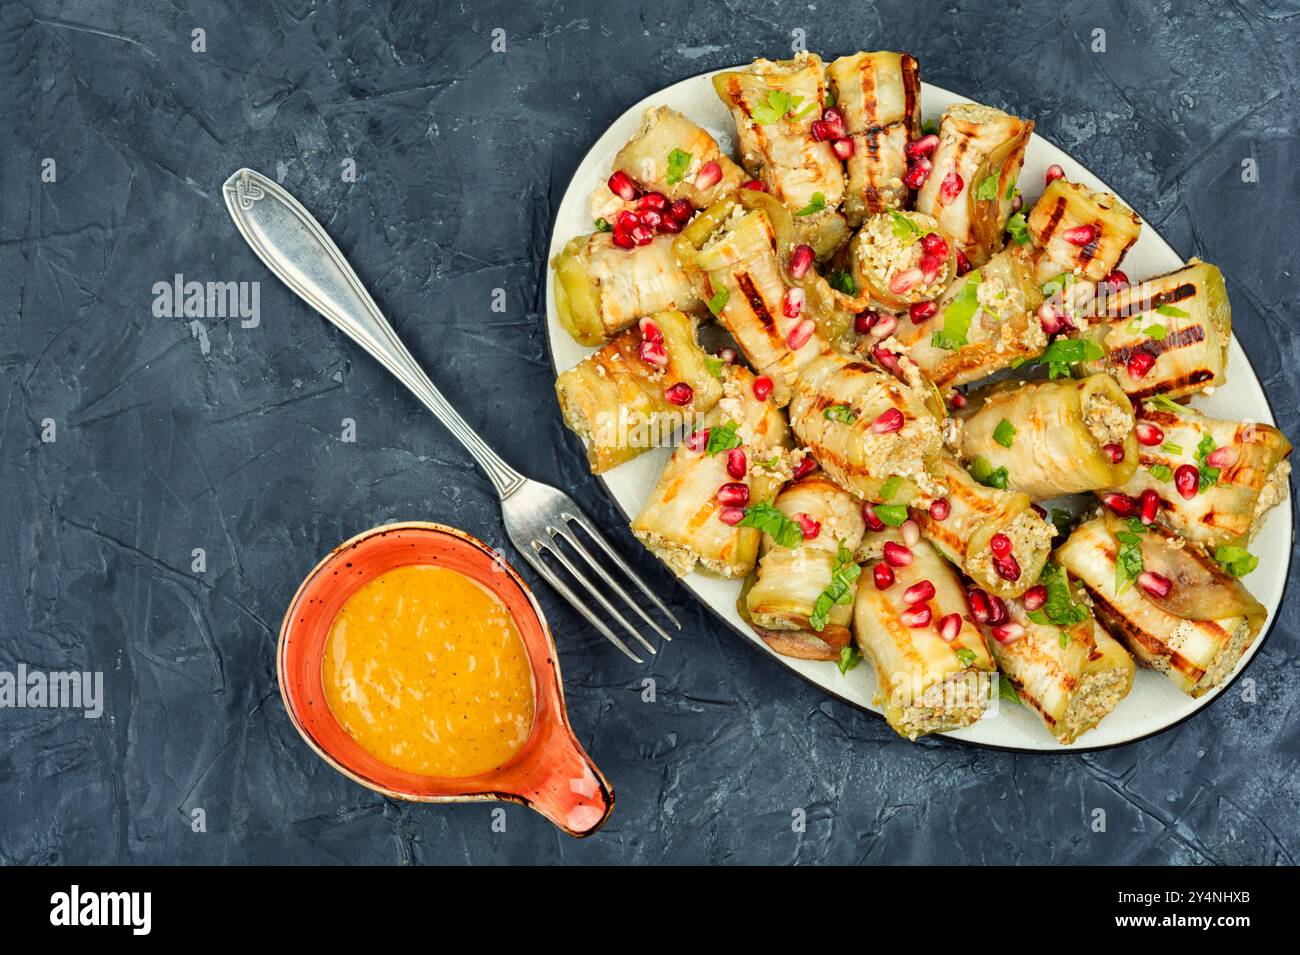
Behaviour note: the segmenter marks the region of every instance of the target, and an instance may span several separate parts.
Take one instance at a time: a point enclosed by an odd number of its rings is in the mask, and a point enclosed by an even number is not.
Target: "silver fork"
[[[588,606],[593,600],[631,637],[653,655],[657,650],[581,570],[560,543],[561,538],[598,578],[664,640],[672,638],[602,565],[574,531],[576,525],[678,630],[681,626],[672,613],[611,546],[571,498],[554,487],[527,479],[504,462],[473,430],[438,391],[401,342],[337,246],[318,223],[288,192],[262,174],[244,167],[229,178],[223,188],[226,205],[239,230],[256,254],[289,288],[387,368],[451,431],[484,470],[501,498],[504,525],[512,542],[533,568],[608,640],[638,664],[644,661]],[[545,553],[555,560],[585,592],[586,601],[542,557]]]

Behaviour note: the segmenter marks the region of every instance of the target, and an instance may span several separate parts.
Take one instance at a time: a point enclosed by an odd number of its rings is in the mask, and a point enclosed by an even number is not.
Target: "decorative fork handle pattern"
[[[507,464],[482,440],[436,388],[403,345],[340,250],[316,220],[281,186],[257,172],[243,167],[228,179],[222,188],[228,210],[246,241],[268,268],[306,302],[368,352],[404,384],[439,419],[479,463],[503,500],[524,484],[526,479]]]

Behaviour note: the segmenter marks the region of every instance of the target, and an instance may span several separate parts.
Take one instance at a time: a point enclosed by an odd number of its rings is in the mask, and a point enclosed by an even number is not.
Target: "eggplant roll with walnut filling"
[[[1038,284],[1034,281],[1028,252],[1014,243],[992,257],[978,269],[954,280],[939,300],[937,313],[919,324],[901,320],[894,335],[910,359],[941,389],[978,381],[995,372],[1040,355],[1049,343],[1037,313],[1044,300]]]
[[[1165,401],[1145,402],[1140,409],[1138,422],[1147,439],[1156,443],[1139,447],[1140,466],[1129,480],[1115,489],[1135,499],[1148,489],[1160,495],[1161,520],[1188,540],[1210,547],[1246,547],[1257,533],[1270,509],[1287,498],[1292,444],[1277,428],[1264,424],[1213,419],[1194,410]],[[1195,493],[1188,499],[1178,489],[1173,477],[1180,467],[1196,471]]]
[[[554,289],[558,321],[578,343],[594,348],[646,315],[667,310],[698,311],[704,307],[699,277],[677,260],[671,235],[656,236],[649,244],[625,250],[614,245],[610,234],[599,232],[571,239],[554,259]]]
[[[892,568],[894,582],[883,590],[876,587],[873,568],[880,558],[872,559],[860,574],[853,611],[853,635],[860,652],[874,663],[877,679],[877,699],[890,726],[900,735],[913,740],[922,735],[967,727],[981,718],[988,701],[994,662],[979,629],[967,618],[964,594],[954,568],[929,543],[922,539],[910,547],[911,562],[906,566]],[[879,556],[886,541],[901,544],[899,531],[868,534],[863,549]],[[934,586],[934,597],[911,605],[904,600],[909,589],[925,580]],[[940,623],[950,614],[957,614],[961,626],[950,641],[941,636]]]
[[[956,276],[956,248],[949,238],[943,235],[936,220],[920,213],[891,210],[870,217],[850,242],[848,257],[852,273],[859,286],[870,294],[872,300],[892,310],[906,309],[912,304],[938,298]],[[943,240],[942,255],[926,253],[924,239],[933,233]]]
[[[710,357],[696,342],[694,320],[680,311],[658,312],[639,326],[627,329],[556,379],[556,391],[566,425],[586,440],[589,461],[593,473],[601,473],[671,439],[681,423],[710,410],[722,396],[722,383],[710,371]],[[640,353],[644,338],[650,331],[662,337],[668,365],[661,367],[642,360]],[[691,397],[685,404],[668,399],[669,390],[680,384],[689,385]]]
[[[742,577],[755,567],[761,535],[758,528],[725,523],[721,514],[729,505],[718,499],[724,485],[741,485],[748,488],[747,506],[770,503],[790,473],[789,432],[785,419],[769,398],[759,401],[753,394],[754,375],[740,366],[729,366],[723,382],[723,396],[705,419],[702,430],[709,430],[707,443],[702,433],[678,446],[631,527],[636,537],[678,576],[684,576],[699,566],[704,570],[726,578]],[[739,480],[728,473],[730,443],[745,454],[748,472]],[[740,443],[717,441],[719,435],[731,433]]]
[[[1156,524],[1142,535],[1110,515],[1081,524],[1056,551],[1055,560],[1083,585],[1103,626],[1123,642],[1140,663],[1165,673],[1179,688],[1194,698],[1203,695],[1229,676],[1262,627],[1268,611],[1198,546],[1187,544]]]
[[[1104,369],[1112,373],[1133,402],[1159,393],[1171,399],[1195,393],[1225,383],[1231,327],[1230,307],[1223,278],[1218,268],[1194,259],[1187,267],[1106,296],[1097,324],[1080,334],[1097,342],[1105,353],[1102,359],[1080,365],[1082,373],[1090,374]]]
[[[923,532],[947,558],[956,564],[981,587],[1003,598],[1020,596],[1037,580],[1050,551],[1053,529],[1032,507],[1028,494],[981,485],[949,455],[942,455],[937,462],[936,477],[939,489],[934,496],[946,499],[949,513],[941,520],[936,519],[926,506],[913,507],[912,514]],[[995,535],[1006,535],[1011,546],[1005,556],[995,555],[992,542]]]
[[[949,108],[941,119],[938,145],[931,157],[932,170],[916,196],[915,209],[937,219],[946,234],[953,236],[972,264],[979,266],[1003,247],[1004,231],[1011,212],[1015,186],[1034,124],[996,109],[976,103],[959,103]]]
[[[847,180],[843,206],[850,226],[857,227],[866,217],[892,209],[904,208],[910,193],[902,180],[908,169],[906,145],[921,135],[919,68],[911,54],[891,52],[861,52],[834,60],[825,71],[855,150],[846,162]]]
[[[1070,744],[1099,723],[1130,692],[1136,669],[1130,654],[1097,621],[1073,592],[1067,574],[1049,563],[1044,570],[1044,580],[1051,584],[1052,597],[1043,608],[1028,613],[1019,599],[1006,601],[1009,624],[980,625],[1003,677],[1013,686],[1021,703],[1037,713],[1050,733],[1061,743]]]
[[[842,648],[849,645],[856,580],[845,578],[840,548],[844,548],[853,569],[858,566],[851,556],[861,544],[865,529],[859,500],[822,475],[815,473],[787,486],[777,497],[774,505],[788,519],[798,522],[802,516],[807,527],[816,527],[816,532],[794,548],[783,546],[765,533],[756,578],[745,592],[739,609],[755,631],[776,653],[804,659],[839,660]],[[837,568],[841,568],[842,596],[830,591]],[[818,603],[825,593],[830,605],[824,608],[824,619],[818,615]]]
[[[940,422],[933,406],[938,402],[919,384],[909,385],[869,364],[826,352],[809,365],[800,377],[789,410],[792,429],[825,471],[839,485],[868,500],[882,501],[881,488],[891,478],[899,478],[889,499],[901,502],[910,501],[917,493],[933,487],[928,471],[941,450]]]
[[[961,457],[968,462],[983,457],[992,471],[1005,466],[1008,488],[1024,492],[1035,500],[1116,486],[1131,477],[1138,465],[1138,446],[1134,434],[1134,409],[1116,381],[1104,373],[1081,379],[999,383],[971,394],[970,410],[961,427]]]
[[[1060,178],[1049,184],[1031,211],[1027,221],[1029,235],[1039,250],[1036,265],[1036,280],[1042,284],[1066,272],[1093,282],[1100,282],[1116,268],[1126,252],[1138,239],[1141,228],[1140,218],[1116,197],[1106,192],[1092,192],[1085,187]]]
[[[743,167],[764,183],[770,193],[797,217],[796,226],[803,242],[809,243],[823,259],[834,251],[848,238],[848,227],[838,210],[844,197],[843,168],[829,141],[817,141],[812,135],[812,124],[821,119],[825,100],[825,77],[822,61],[816,54],[800,53],[793,60],[774,62],[759,58],[746,70],[719,73],[712,78],[715,90],[734,118]]]

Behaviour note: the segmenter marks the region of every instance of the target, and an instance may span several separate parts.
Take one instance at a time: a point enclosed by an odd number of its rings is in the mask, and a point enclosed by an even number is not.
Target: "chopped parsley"
[[[850,272],[841,270],[834,273],[829,281],[831,287],[848,295],[853,296],[857,294],[858,290],[857,284],[853,276]]]
[[[999,421],[993,432],[993,439],[999,444],[1008,449],[1012,448],[1017,429],[1006,419],[1004,418]]]
[[[737,426],[735,422],[728,421],[724,424],[710,429],[705,450],[708,455],[713,456],[723,451],[733,449],[741,446],[742,442],[737,433]]]
[[[880,486],[879,493],[882,501],[887,502],[892,499],[901,485],[902,479],[897,476],[891,476]]]
[[[1172,478],[1172,470],[1167,466],[1163,464],[1153,464],[1147,468],[1154,479],[1163,482],[1169,482]]]
[[[1215,441],[1211,435],[1205,433],[1197,444],[1196,457],[1199,475],[1198,492],[1202,492],[1218,483],[1222,469],[1209,466],[1206,462],[1206,456],[1216,449]]]
[[[809,204],[795,213],[798,216],[806,216],[815,214],[822,211],[826,208],[826,199],[822,192],[818,191],[813,193]]]
[[[1218,547],[1214,552],[1214,558],[1234,577],[1241,578],[1255,570],[1259,562],[1259,558],[1251,554],[1243,547],[1227,545]]]
[[[1041,625],[1055,625],[1059,627],[1070,627],[1087,619],[1088,613],[1083,605],[1074,601],[1066,572],[1056,564],[1050,562],[1045,564],[1038,582],[1046,587],[1048,594],[1047,600],[1041,608],[1028,613],[1029,620]]]
[[[1183,454],[1184,450],[1182,446],[1173,442],[1166,441],[1161,444],[1160,449],[1164,453],[1177,456]]]
[[[729,290],[724,287],[719,289],[709,300],[707,304],[710,311],[713,315],[718,316],[727,303],[729,296]]]
[[[668,156],[668,166],[666,178],[666,184],[673,185],[681,182],[689,168],[693,159],[693,155],[675,147]]]
[[[838,404],[826,407],[823,411],[824,418],[829,420],[847,424],[851,424],[858,416],[858,412],[854,409],[847,405]]]
[[[1155,310],[1158,314],[1171,317],[1185,318],[1190,316],[1188,312],[1168,304],[1160,304]]]
[[[595,227],[598,232],[612,232],[612,227],[606,219],[602,217],[594,220]]]
[[[891,229],[895,238],[901,242],[905,249],[924,236],[929,234],[934,230],[918,226],[910,217],[890,208],[888,212],[892,221]]]
[[[1146,399],[1147,403],[1159,409],[1176,414],[1182,414],[1186,409],[1181,405],[1164,395],[1157,394]]]
[[[1119,543],[1116,559],[1115,596],[1121,595],[1130,587],[1144,569],[1141,547],[1142,534],[1146,533],[1146,528],[1134,517],[1127,522],[1128,531],[1116,532],[1115,537]]]
[[[1011,216],[1008,220],[1005,231],[1020,245],[1027,245],[1031,241],[1031,237],[1029,233],[1026,219],[1023,212],[1017,212]]]
[[[782,547],[791,548],[800,546],[803,541],[803,533],[799,523],[786,517],[782,512],[770,503],[759,503],[745,507],[745,515],[737,526],[755,528],[769,535],[775,543]]]
[[[780,121],[789,113],[803,102],[803,98],[799,96],[794,96],[782,90],[771,90],[760,103],[753,108],[751,115],[754,121],[760,125],[766,125]]]
[[[835,606],[849,604],[853,599],[853,585],[859,577],[861,569],[854,559],[853,554],[841,540],[834,561],[829,584],[816,599],[812,613],[809,617],[809,624],[812,629],[820,632],[825,628],[831,611]]]
[[[922,132],[926,135],[939,133],[939,126],[933,120],[926,120],[922,126]]]
[[[933,333],[931,342],[934,347],[955,351],[968,342],[968,335],[972,319],[979,308],[978,288],[982,278],[978,270],[970,272],[958,294],[943,309],[943,328]]]
[[[998,175],[992,174],[980,182],[976,188],[975,197],[977,200],[992,201],[997,199],[998,191]]]
[[[860,663],[860,657],[855,648],[850,645],[842,648],[838,665],[841,674],[846,674]]]
[[[998,679],[998,694],[1000,699],[1015,704],[1020,705],[1021,701],[1011,680],[1003,674],[999,674]]]
[[[908,510],[905,504],[878,504],[873,506],[872,510],[882,523],[894,527],[899,527],[908,520]]]
[[[1145,327],[1140,330],[1142,334],[1154,340],[1162,340],[1166,338],[1168,333],[1167,326],[1157,323]]]
[[[1074,516],[1070,512],[1060,508],[1054,507],[1050,509],[1050,522],[1057,531],[1058,534],[1062,534],[1070,527],[1074,520]]]
[[[1071,367],[1082,362],[1101,360],[1104,356],[1105,352],[1097,342],[1087,338],[1074,339],[1066,338],[1059,338],[1052,341],[1040,356],[1028,360],[1023,364],[1047,364],[1049,369],[1049,379],[1069,376]]]
[[[1057,276],[1041,286],[1040,290],[1045,297],[1050,298],[1056,295],[1062,294],[1064,290],[1076,284],[1078,278],[1071,272],[1065,272]]]
[[[976,655],[972,650],[962,647],[955,650],[956,655],[962,665],[968,667],[973,665],[976,661]]]
[[[990,461],[983,456],[976,456],[972,461],[969,468],[969,473],[979,483],[985,486],[1003,490],[1007,489],[1008,477],[1007,467],[1003,466],[994,469]]]

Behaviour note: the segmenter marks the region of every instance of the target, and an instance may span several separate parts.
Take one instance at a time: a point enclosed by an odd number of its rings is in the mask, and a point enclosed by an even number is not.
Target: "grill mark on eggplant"
[[[1166,353],[1182,348],[1198,344],[1206,340],[1205,327],[1200,324],[1195,324],[1168,333],[1164,339],[1147,338],[1135,344],[1119,346],[1110,350],[1109,354],[1112,361],[1124,365],[1137,351],[1145,351],[1157,359]],[[1167,386],[1162,384],[1159,390],[1168,390]],[[1190,374],[1196,374],[1203,370],[1197,370]],[[1212,371],[1205,374],[1212,376]]]
[[[776,327],[774,318],[768,309],[762,297],[759,293],[751,276],[744,271],[735,275],[735,280],[751,308],[762,325],[770,333],[774,333]]]
[[[909,54],[904,54],[901,58],[900,64],[904,91],[904,101],[903,122],[909,133],[909,138],[917,138],[915,134],[919,132],[920,120],[918,105],[919,91],[919,77],[917,60]]]
[[[1174,288],[1156,292],[1145,298],[1137,297],[1145,286],[1138,286],[1136,291],[1131,295],[1119,297],[1113,307],[1108,301],[1105,315],[1125,318],[1145,314],[1157,309],[1163,305],[1172,304],[1196,297],[1197,289],[1193,283],[1182,283]]]
[[[1067,209],[1067,200],[1063,197],[1059,197],[1049,215],[1047,222],[1042,230],[1041,245],[1045,247],[1054,235]]]
[[[1190,373],[1161,381],[1154,382],[1150,385],[1127,393],[1131,400],[1137,401],[1154,396],[1163,392],[1192,387],[1214,378],[1214,372],[1206,369],[1200,369]]]
[[[1080,581],[1093,601],[1098,614],[1112,632],[1117,631],[1124,640],[1146,652],[1148,656],[1164,659],[1170,667],[1192,678],[1192,684],[1198,683],[1206,671],[1174,650],[1166,643],[1148,633],[1130,620],[1126,614],[1103,596],[1100,591],[1085,582]]]

